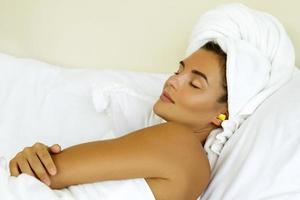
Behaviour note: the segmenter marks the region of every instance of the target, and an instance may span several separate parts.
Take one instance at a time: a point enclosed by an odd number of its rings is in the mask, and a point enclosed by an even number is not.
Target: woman
[[[224,117],[228,117],[226,77],[226,55],[217,43],[209,42],[181,62],[178,71],[167,80],[163,88],[162,94],[153,107],[155,113],[168,122],[138,130],[118,138],[85,143],[73,146],[60,151],[60,147],[56,145],[49,147],[41,143],[37,143],[31,147],[27,147],[16,155],[9,163],[11,176],[17,176],[22,172],[36,177],[54,189],[58,189],[73,185],[100,181],[137,178],[145,178],[157,200],[168,199],[175,199],[185,200],[198,198],[209,183],[210,173],[210,167],[203,146],[207,137],[212,130],[219,127]]]

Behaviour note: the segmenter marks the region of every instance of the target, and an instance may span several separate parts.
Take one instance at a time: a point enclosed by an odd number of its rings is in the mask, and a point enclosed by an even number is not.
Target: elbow
[[[51,177],[50,178],[51,182],[50,183],[49,188],[54,189],[58,189],[56,190],[61,189],[68,187],[69,186],[58,179],[58,177],[54,176],[53,176]]]
[[[64,186],[56,185],[50,184],[49,188],[57,190],[65,188]]]
[[[52,182],[49,187],[49,188],[58,190],[61,189],[62,189],[67,187],[60,185],[56,184],[52,184]]]

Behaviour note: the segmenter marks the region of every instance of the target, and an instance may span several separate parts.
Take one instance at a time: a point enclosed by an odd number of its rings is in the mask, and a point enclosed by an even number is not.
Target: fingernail
[[[43,181],[46,185],[50,186],[50,180],[48,179],[44,179]]]
[[[60,149],[56,146],[54,146],[53,148],[52,146],[52,151],[58,151]]]
[[[56,170],[55,169],[51,169],[49,170],[51,175],[55,175],[56,174]]]

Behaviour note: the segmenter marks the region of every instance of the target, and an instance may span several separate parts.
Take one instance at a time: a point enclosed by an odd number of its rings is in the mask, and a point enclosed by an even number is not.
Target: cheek
[[[210,113],[213,109],[213,102],[211,96],[208,95],[210,94],[203,94],[205,93],[200,94],[196,94],[182,93],[181,96],[180,107],[187,112],[188,112],[194,115],[202,115],[205,113]]]

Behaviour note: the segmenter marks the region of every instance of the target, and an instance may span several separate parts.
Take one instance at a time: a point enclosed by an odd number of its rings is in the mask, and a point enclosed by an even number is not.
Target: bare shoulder
[[[193,133],[191,129],[181,124],[172,122],[168,122],[156,126],[158,131],[153,135],[157,135],[162,143],[161,151],[169,152],[165,154],[165,163],[166,163],[164,171],[166,172],[164,178],[150,178],[146,179],[147,182],[154,194],[156,194],[157,200],[171,199],[176,200],[194,200],[198,198],[208,184],[210,176],[210,166],[205,152],[199,140]]]

